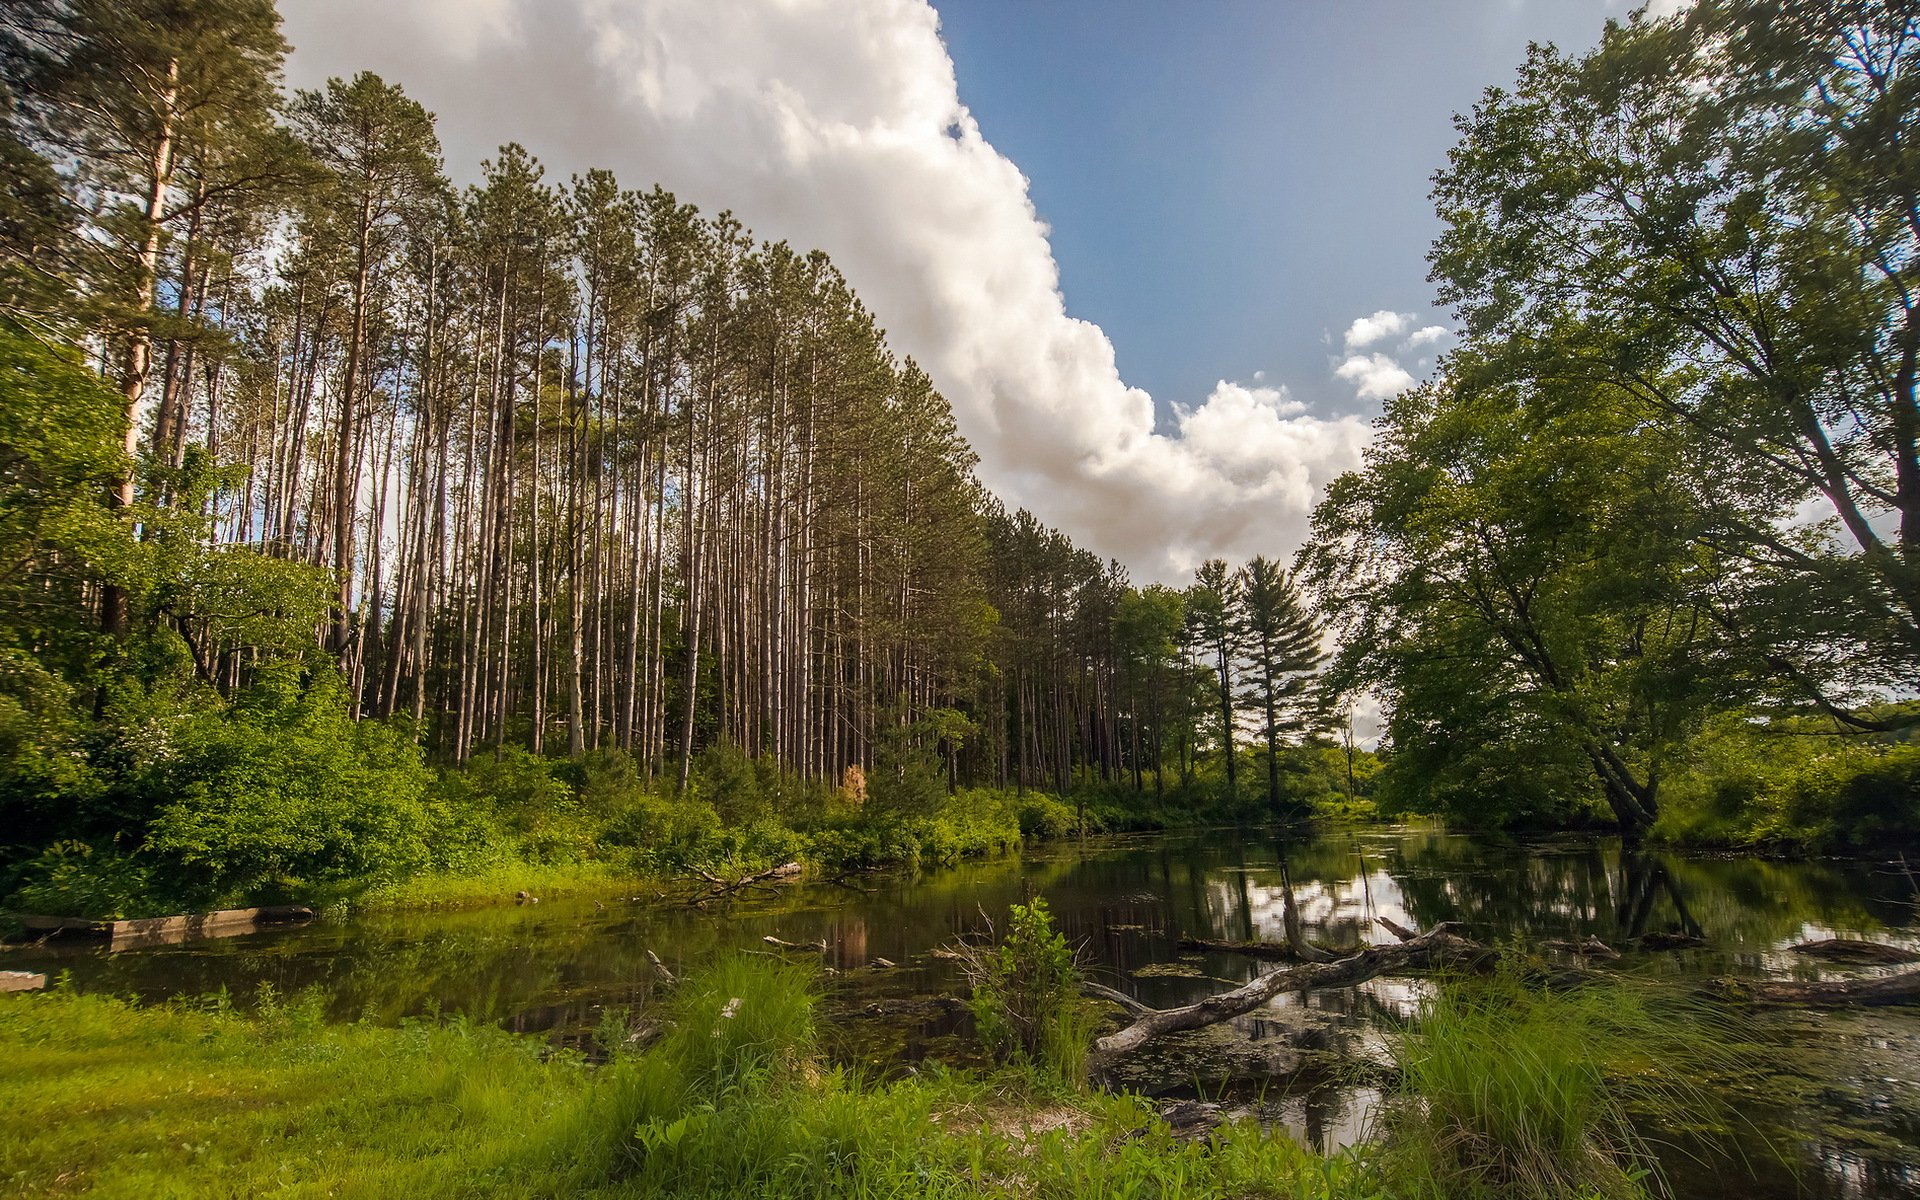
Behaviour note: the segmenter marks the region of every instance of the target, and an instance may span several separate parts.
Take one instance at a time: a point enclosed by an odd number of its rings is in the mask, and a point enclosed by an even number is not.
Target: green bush
[[[1020,832],[1025,838],[1056,839],[1065,837],[1074,832],[1077,824],[1076,815],[1073,809],[1052,795],[1036,792],[1028,792],[1019,799],[1017,820]]]
[[[74,916],[108,920],[151,915],[156,890],[150,865],[112,845],[96,846],[80,841],[62,841],[51,846],[28,861],[18,874],[17,885],[8,900],[9,906],[23,913]]]
[[[1712,721],[1687,747],[1686,757],[1668,787],[1666,811],[1655,832],[1669,840],[1707,844],[1772,847],[1799,850],[1858,849],[1920,841],[1920,744],[1857,736],[1837,736],[1830,730],[1791,718],[1763,724],[1732,714]]]
[[[432,826],[425,798],[431,777],[412,742],[385,724],[348,719],[337,679],[328,673],[304,688],[287,672],[273,672],[226,707],[197,707],[156,735],[164,741],[134,785],[156,811],[144,847],[182,896],[202,903],[281,898],[307,885],[398,880],[429,865]]]
[[[970,1006],[979,1038],[1002,1061],[1027,1063],[1068,1082],[1077,1082],[1084,1076],[1092,1026],[1089,1008],[1079,995],[1080,974],[1074,951],[1054,926],[1044,899],[1036,897],[1029,905],[1011,905],[1005,926],[990,947],[966,946],[961,952],[972,992]]]

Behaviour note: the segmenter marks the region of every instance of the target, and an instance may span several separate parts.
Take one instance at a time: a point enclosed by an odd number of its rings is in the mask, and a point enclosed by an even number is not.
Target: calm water
[[[1245,830],[1159,835],[1040,849],[1024,859],[862,881],[860,890],[828,885],[793,886],[702,912],[647,895],[321,922],[295,930],[112,953],[84,946],[8,952],[6,967],[69,972],[75,987],[154,999],[227,990],[243,1004],[267,984],[282,994],[320,987],[336,1017],[389,1021],[432,1012],[464,1014],[564,1040],[583,1041],[605,1006],[645,1007],[653,998],[648,949],[676,967],[730,946],[759,948],[762,937],[828,942],[830,1042],[839,1058],[875,1072],[903,1071],[925,1056],[964,1061],[971,1055],[962,1018],[938,998],[965,994],[950,964],[929,954],[1030,894],[1045,894],[1060,924],[1099,976],[1155,1005],[1176,1005],[1249,978],[1264,965],[1234,954],[1181,952],[1178,938],[1282,938],[1281,864],[1289,871],[1310,938],[1340,946],[1388,939],[1376,916],[1421,928],[1455,919],[1484,941],[1596,936],[1615,944],[1652,931],[1702,936],[1704,949],[1628,955],[1618,966],[1651,976],[1821,976],[1821,970],[1786,948],[1812,938],[1848,935],[1920,947],[1915,881],[1901,862],[1784,862],[1623,850],[1616,841],[1576,837],[1515,845],[1415,828],[1372,828],[1299,838]],[[1675,1143],[1666,1170],[1683,1196],[1882,1197],[1920,1195],[1920,1012],[1761,1014],[1751,1035],[1767,1049],[1749,1077],[1716,1081],[1754,1125],[1733,1146]],[[1323,1148],[1362,1137],[1378,1096],[1379,1072],[1337,1065],[1382,1056],[1382,1029],[1412,1010],[1422,983],[1383,979],[1351,991],[1280,997],[1266,1010],[1136,1064],[1125,1081],[1146,1091],[1233,1096]]]

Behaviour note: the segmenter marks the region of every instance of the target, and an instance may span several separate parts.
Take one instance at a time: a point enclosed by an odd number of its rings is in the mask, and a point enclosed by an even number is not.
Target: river
[[[698,910],[651,892],[449,912],[359,915],[276,932],[119,951],[55,945],[7,954],[9,968],[65,972],[75,988],[155,999],[225,992],[245,1006],[267,985],[282,995],[319,988],[333,1017],[391,1022],[428,1013],[457,1014],[585,1046],[605,1006],[645,1008],[656,988],[647,950],[677,967],[729,946],[764,950],[763,937],[826,942],[828,1043],[836,1058],[876,1076],[909,1070],[923,1058],[973,1062],[964,1016],[936,999],[965,994],[952,963],[931,953],[1033,894],[1043,895],[1094,975],[1157,1006],[1180,1004],[1246,979],[1268,966],[1233,953],[1183,953],[1180,937],[1281,940],[1283,864],[1310,938],[1337,947],[1390,939],[1376,917],[1423,929],[1450,920],[1487,943],[1595,936],[1617,947],[1648,933],[1698,936],[1697,949],[1627,952],[1612,968],[1682,983],[1717,976],[1821,978],[1857,973],[1818,966],[1789,947],[1836,935],[1920,948],[1916,880],[1901,861],[1784,861],[1624,849],[1617,840],[1579,836],[1514,842],[1402,826],[1323,830],[1311,837],[1238,829],[1132,836],[1034,848],[1021,858],[900,876],[793,885]],[[1760,1051],[1743,1078],[1715,1080],[1742,1121],[1731,1138],[1663,1137],[1663,1169],[1680,1196],[1843,1197],[1867,1200],[1920,1194],[1920,1011],[1762,1012],[1741,1029]],[[1422,981],[1381,979],[1353,990],[1282,997],[1190,1050],[1144,1058],[1126,1081],[1149,1092],[1227,1096],[1326,1150],[1366,1136],[1383,1073],[1338,1065],[1383,1059],[1386,1035],[1417,1006]]]

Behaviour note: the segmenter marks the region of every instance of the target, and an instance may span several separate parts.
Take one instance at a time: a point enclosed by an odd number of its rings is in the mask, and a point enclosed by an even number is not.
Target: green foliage
[[[167,870],[182,893],[205,902],[294,896],[310,886],[393,880],[420,870],[432,860],[425,793],[432,779],[412,742],[385,725],[348,719],[338,683],[328,674],[303,687],[286,674],[269,675],[229,706],[197,708],[155,735],[163,741],[134,785],[155,808],[144,850]]]
[[[150,863],[110,845],[97,846],[81,841],[62,841],[47,848],[21,865],[9,905],[23,912],[42,914],[70,914],[110,920],[150,914],[155,886]]]
[[[1044,899],[1036,897],[1030,904],[1010,906],[1005,925],[990,946],[963,948],[963,963],[972,991],[970,1004],[978,1037],[1001,1061],[1029,1063],[1062,1081],[1077,1083],[1084,1076],[1093,1020],[1077,989],[1080,977],[1075,953],[1054,925]]]
[[[1699,1080],[1704,1072],[1738,1066],[1726,1028],[1702,1011],[1630,982],[1595,983],[1568,991],[1545,991],[1508,966],[1489,979],[1449,983],[1423,1004],[1394,1047],[1403,1091],[1386,1109],[1384,1166],[1391,1192],[1408,1200],[1583,1200],[1646,1196],[1655,1158],[1637,1130],[1637,1120],[1696,1120],[1716,1103]]]
[[[1394,758],[1380,781],[1383,808],[1455,813],[1486,825],[1568,818],[1597,800],[1607,803],[1623,830],[1643,831],[1658,814],[1658,786],[1672,753],[1713,707],[1737,697],[1741,684],[1695,582],[1724,569],[1716,554],[1690,539],[1689,517],[1671,481],[1684,469],[1671,432],[1633,420],[1591,387],[1555,382],[1532,389],[1512,383],[1506,358],[1524,352],[1510,347],[1455,356],[1441,380],[1390,401],[1384,435],[1368,450],[1366,470],[1336,480],[1315,516],[1315,540],[1303,554],[1325,604],[1347,616],[1337,674],[1346,689],[1371,688],[1393,704],[1387,734]]]
[[[1765,723],[1730,714],[1718,719],[1693,740],[1671,786],[1673,801],[1668,817],[1655,829],[1660,836],[1681,842],[1811,851],[1865,850],[1920,843],[1920,743],[1840,735],[1825,718],[1787,718]]]
[[[57,598],[27,593],[25,575],[37,559],[85,552],[111,535],[102,501],[111,480],[128,466],[121,446],[125,425],[120,398],[104,385],[73,349],[50,347],[9,320],[0,318],[0,599],[5,601],[10,624],[74,621],[85,610],[73,593]]]
[[[1596,449],[1595,466],[1659,501],[1644,521],[1608,534],[1606,554],[1667,543],[1699,551],[1699,568],[1664,580],[1692,608],[1707,609],[1736,666],[1775,700],[1854,707],[1908,685],[1920,663],[1920,584],[1910,551],[1920,530],[1920,447],[1914,439],[1913,344],[1920,325],[1912,219],[1920,194],[1911,165],[1912,80],[1920,50],[1904,7],[1705,0],[1675,19],[1610,22],[1598,47],[1579,56],[1535,45],[1510,88],[1490,89],[1467,117],[1433,194],[1446,228],[1430,255],[1442,296],[1463,318],[1463,355],[1498,359],[1502,378],[1537,394],[1536,410],[1577,381],[1581,408],[1667,445],[1673,468],[1652,476],[1629,447]],[[1581,492],[1553,486],[1553,508]]]
[[[1020,834],[1025,838],[1047,840],[1063,838],[1076,831],[1076,814],[1073,808],[1047,793],[1029,792],[1018,797],[1018,825]]]

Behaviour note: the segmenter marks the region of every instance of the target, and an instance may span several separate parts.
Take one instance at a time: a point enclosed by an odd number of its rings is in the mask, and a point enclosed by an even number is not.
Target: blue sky
[[[1260,370],[1318,410],[1375,409],[1330,375],[1349,321],[1380,309],[1414,313],[1422,325],[1445,318],[1432,305],[1424,254],[1439,229],[1427,198],[1428,182],[1454,139],[1451,114],[1469,108],[1485,87],[1510,82],[1532,39],[1574,49],[1596,43],[1605,19],[1625,8],[1589,0],[1213,0],[1184,4],[1113,0],[951,0],[936,3],[963,99],[991,143],[1023,170],[1051,236],[1069,312],[1099,324],[1113,340],[1122,377],[1154,395],[1160,410],[1206,396],[1218,378],[1249,380]]]

